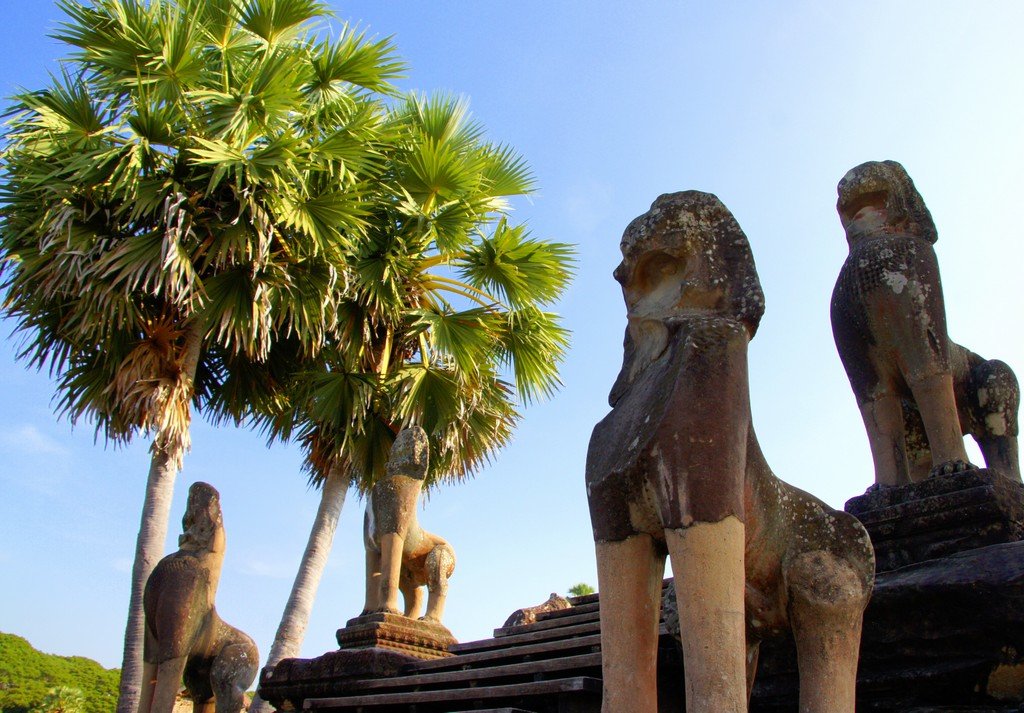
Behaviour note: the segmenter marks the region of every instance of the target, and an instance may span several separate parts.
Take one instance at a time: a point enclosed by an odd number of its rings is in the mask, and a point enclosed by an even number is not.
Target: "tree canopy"
[[[334,43],[300,32],[325,11],[321,3],[217,0],[96,0],[90,4],[61,0],[68,17],[55,36],[77,49],[48,89],[20,95],[8,113],[0,230],[5,313],[15,318],[24,335],[22,358],[51,369],[58,382],[61,409],[73,419],[91,417],[103,435],[117,442],[145,429],[179,452],[187,448],[190,411],[228,397],[222,389],[236,359],[264,360],[276,338],[300,351],[316,353],[333,323],[333,295],[341,294],[345,265],[341,247],[365,227],[365,195],[381,170],[382,108],[376,96],[401,69],[388,41],[372,41],[348,27]],[[182,376],[190,347],[199,351],[191,385]]]
[[[54,689],[70,688],[78,691],[82,698],[80,710],[84,713],[109,713],[116,700],[119,671],[115,669],[105,669],[95,661],[81,657],[64,657],[40,652],[22,637],[0,632],[0,712],[5,713],[24,713],[39,706]]]
[[[432,440],[428,486],[444,479],[465,477],[507,440],[518,417],[517,403],[551,393],[558,384],[557,369],[568,343],[568,334],[546,307],[560,296],[571,276],[573,250],[569,245],[532,238],[523,224],[513,225],[508,218],[508,197],[532,192],[534,182],[524,161],[508,147],[487,143],[481,127],[470,119],[465,102],[447,96],[412,96],[391,109],[386,124],[397,141],[386,151],[386,166],[365,232],[355,240],[347,293],[341,298],[338,333],[313,369],[298,371],[298,385],[288,387],[292,412],[256,416],[276,436],[298,436],[306,446],[307,462],[314,481],[327,476],[331,463],[343,468],[364,491],[381,474],[395,433],[413,422],[424,427]]]
[[[217,420],[258,423],[275,439],[298,438],[314,482],[336,474],[365,490],[381,472],[394,435],[409,423],[422,425],[431,437],[431,482],[467,476],[509,439],[521,403],[552,392],[569,337],[548,308],[569,284],[572,248],[531,237],[523,225],[511,223],[509,198],[531,193],[534,181],[523,159],[509,147],[488,141],[462,101],[449,96],[398,96],[391,83],[404,70],[391,44],[346,25],[334,36],[324,22],[329,8],[318,0],[58,0],[67,17],[53,36],[73,49],[48,87],[18,95],[6,115],[5,143],[0,153],[0,281],[3,314],[14,319],[22,336],[20,359],[50,371],[57,383],[59,410],[74,422],[85,419],[114,444],[151,434],[153,455],[136,557],[123,679],[134,686],[141,633],[141,592],[149,572],[162,552],[174,479],[187,449],[194,411]],[[125,688],[120,710],[134,708]]]

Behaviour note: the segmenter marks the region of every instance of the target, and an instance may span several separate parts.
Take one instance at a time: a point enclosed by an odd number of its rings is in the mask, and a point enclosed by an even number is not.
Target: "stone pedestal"
[[[458,642],[448,629],[439,623],[412,619],[401,615],[386,613],[374,613],[350,619],[344,628],[338,630],[336,637],[341,650],[368,648],[379,648],[422,659],[432,659],[450,656],[449,648]]]
[[[1024,486],[990,469],[976,469],[962,473],[929,479],[919,483],[898,487],[877,489],[849,500],[844,509],[859,518],[868,531],[875,550],[877,571],[882,572],[988,545],[1024,540]]]
[[[264,669],[260,678],[260,692],[264,699],[272,703],[277,710],[299,710],[305,699],[341,695],[355,687],[365,687],[368,680],[392,678],[422,662],[452,656],[448,649],[458,643],[448,629],[439,623],[416,620],[398,614],[374,613],[349,620],[344,628],[338,630],[337,639],[340,649],[312,659],[284,659],[272,670]]]

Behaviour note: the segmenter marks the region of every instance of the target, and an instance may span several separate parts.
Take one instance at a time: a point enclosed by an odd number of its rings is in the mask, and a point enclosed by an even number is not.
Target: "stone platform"
[[[356,713],[450,713],[454,711],[475,711],[479,713],[599,713],[601,694],[600,666],[601,662],[597,596],[570,598],[571,608],[537,614],[534,622],[497,628],[492,639],[452,645],[449,657],[425,660],[378,648],[335,651],[311,660],[292,659],[281,662],[272,674],[262,673],[260,694],[280,711],[311,710]],[[675,696],[665,695],[679,709],[682,680],[672,682],[679,691]],[[676,655],[669,645],[668,656]]]
[[[975,549],[878,574],[874,593],[865,615],[857,686],[858,712],[944,711],[985,712],[1017,711],[1024,698],[1024,541]],[[791,639],[763,643],[751,710],[760,713],[777,713],[797,711],[798,681],[795,649]]]

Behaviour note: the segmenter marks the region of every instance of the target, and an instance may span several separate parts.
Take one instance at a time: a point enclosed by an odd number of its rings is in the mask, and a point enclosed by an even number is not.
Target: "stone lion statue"
[[[144,591],[145,628],[143,689],[139,709],[140,713],[172,713],[177,693],[183,683],[197,713],[239,713],[243,708],[245,694],[255,677],[259,666],[259,655],[256,645],[249,636],[221,620],[213,606],[223,563],[226,542],[218,491],[208,484],[197,481],[190,488],[178,551],[162,559],[151,573]]]
[[[836,345],[863,417],[874,462],[876,485],[889,486],[917,482],[929,476],[957,472],[970,468],[962,434],[973,435],[989,467],[1014,480],[1021,481],[1017,446],[1019,387],[1012,370],[1002,361],[985,359],[950,340],[947,333],[943,293],[934,249],[937,233],[929,211],[903,166],[893,161],[863,163],[848,172],[839,183],[837,207],[851,251],[840,272],[832,297],[831,318]]]
[[[611,412],[595,426],[587,455],[586,482],[597,555],[604,680],[603,713],[655,713],[658,624],[664,557],[670,557],[678,603],[689,713],[739,713],[746,710],[761,640],[791,629],[797,645],[800,671],[800,708],[803,713],[853,713],[862,615],[873,585],[874,557],[867,533],[856,519],[777,479],[765,462],[750,422],[746,350],[763,311],[763,297],[747,239],[729,211],[714,195],[690,191],[660,196],[647,212],[628,225],[621,242],[623,259],[614,276],[622,285],[628,316],[623,366],[610,395]]]
[[[454,550],[444,539],[422,529],[418,522],[417,507],[428,465],[428,439],[422,428],[417,426],[403,430],[394,442],[387,466],[386,476],[372,487],[364,518],[364,541],[366,553],[366,601],[363,614],[375,612],[401,613],[410,618],[418,618],[423,605],[423,586],[428,589],[426,611],[421,620],[441,623],[450,579],[456,564]],[[398,610],[398,592],[404,597],[404,613]]]

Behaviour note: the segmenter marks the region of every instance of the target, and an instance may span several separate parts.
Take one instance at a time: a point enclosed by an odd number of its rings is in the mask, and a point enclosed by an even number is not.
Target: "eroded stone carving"
[[[552,592],[547,600],[541,604],[529,607],[525,607],[517,610],[508,617],[502,626],[504,628],[529,625],[536,622],[538,615],[554,611],[562,610],[571,608],[572,604],[567,598],[563,597],[557,593]]]
[[[801,710],[805,713],[852,713],[861,622],[873,580],[873,553],[865,530],[854,518],[777,479],[766,464],[750,423],[746,351],[763,311],[763,297],[746,237],[727,208],[713,195],[691,191],[662,196],[626,229],[621,244],[623,260],[614,275],[622,285],[628,313],[624,363],[610,396],[612,411],[595,427],[588,452],[586,482],[596,546],[600,594],[605,713],[653,713],[656,709],[656,651],[664,557],[670,556],[679,608],[689,713],[740,713],[746,710],[760,640],[791,628],[798,645],[801,675]]]
[[[419,427],[411,427],[402,431],[395,440],[388,462],[386,476],[372,487],[364,518],[364,541],[366,552],[366,601],[363,613],[382,612],[398,614],[398,593],[402,594],[405,606],[404,616],[418,618],[423,605],[423,586],[428,590],[427,605],[422,620],[441,623],[450,579],[455,567],[455,553],[443,538],[423,530],[418,523],[417,506],[427,471],[429,450],[426,433]]]
[[[836,345],[861,411],[869,439],[878,485],[891,486],[920,481],[929,476],[959,472],[970,468],[962,434],[974,436],[988,466],[1019,482],[1017,413],[1020,399],[1018,380],[1003,361],[987,360],[949,340],[939,270],[934,249],[937,233],[929,211],[903,166],[893,161],[864,163],[848,172],[839,183],[837,207],[851,251],[842,268],[832,296],[831,316]]]
[[[177,693],[183,683],[197,713],[238,713],[243,707],[245,694],[257,674],[259,659],[257,647],[249,636],[221,620],[215,609],[214,602],[223,563],[225,539],[218,491],[208,484],[197,482],[190,487],[178,551],[162,559],[154,569],[147,582],[144,594],[146,627],[144,647],[144,676],[139,713],[172,713]]]

